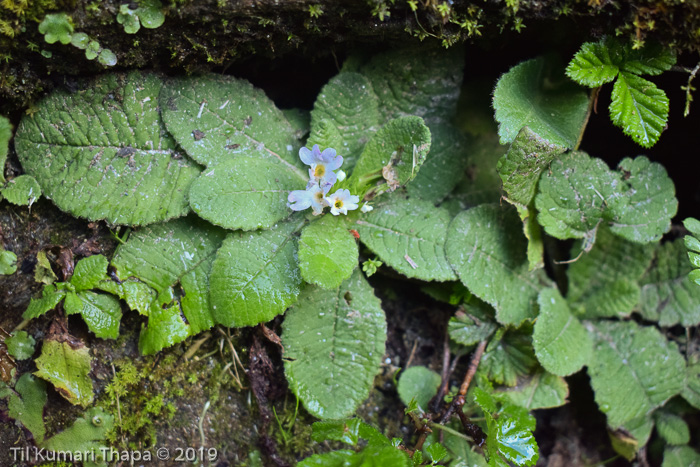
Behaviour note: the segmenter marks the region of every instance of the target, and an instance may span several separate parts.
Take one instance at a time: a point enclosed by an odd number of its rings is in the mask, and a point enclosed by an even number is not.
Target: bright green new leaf
[[[610,39],[594,43],[589,42],[583,44],[580,51],[576,53],[574,57],[567,67],[565,74],[578,83],[593,88],[613,81],[617,75],[619,71],[618,65],[621,58],[621,47]]]
[[[558,407],[567,403],[567,398],[569,394],[569,388],[564,378],[552,374],[543,370],[538,370],[534,374],[525,376],[519,379],[517,385],[504,391],[503,394],[514,404],[523,407],[528,410]]]
[[[690,439],[690,433],[688,425],[680,416],[664,410],[659,410],[654,413],[655,424],[658,434],[670,445],[681,445],[689,443]]]
[[[343,72],[334,77],[321,90],[314,105],[314,109],[311,113],[311,132],[307,145],[319,144],[322,150],[328,147],[334,148],[343,158],[343,170],[350,173],[362,151],[364,146],[380,125],[380,117],[377,98],[368,79],[357,73]],[[322,144],[337,140],[340,145]],[[328,134],[338,135],[329,141]],[[329,123],[335,131],[327,127]],[[326,125],[320,125],[325,121]]]
[[[38,370],[34,374],[52,383],[59,393],[70,402],[75,405],[86,407],[93,402],[94,397],[92,381],[88,374],[91,370],[91,359],[88,348],[81,343],[77,345],[64,341],[46,339],[43,343],[40,357],[35,360]]]
[[[90,291],[83,291],[78,293],[68,292],[65,299],[64,307],[67,314],[80,314],[90,330],[99,338],[108,339],[116,339],[119,334],[119,327],[122,315],[120,303],[118,299],[114,296],[97,293]]]
[[[81,291],[96,288],[101,281],[108,279],[107,272],[109,262],[105,256],[101,255],[94,255],[82,259],[76,263],[70,282],[77,291]]]
[[[43,411],[47,401],[46,384],[42,380],[37,378],[30,373],[25,373],[18,380],[14,388],[16,392],[11,393],[8,403],[9,415],[20,422],[26,428],[32,433],[37,442],[41,443],[43,441],[46,431],[43,420]]]
[[[142,330],[139,336],[139,351],[144,355],[150,355],[183,341],[192,334],[192,327],[187,325],[182,319],[180,309],[173,296],[167,296],[167,292],[161,295],[158,299],[152,303],[148,313],[148,323]],[[203,315],[208,311],[204,309],[202,315],[207,319],[210,317]],[[161,298],[164,294],[168,299]],[[160,304],[161,300],[164,304]]]
[[[384,201],[375,205],[374,210],[360,217],[356,224],[356,228],[360,235],[360,240],[384,262],[405,276],[425,280],[447,281],[456,279],[455,275],[445,255],[445,244],[450,217],[445,209],[436,207],[430,202],[417,199],[403,199],[397,196],[390,196]]]
[[[448,332],[451,339],[460,345],[471,346],[489,338],[495,331],[498,325],[495,320],[493,308],[475,297],[472,297],[450,320],[448,324]]]
[[[669,101],[664,91],[657,88],[655,84],[631,73],[621,72],[613,87],[612,100],[610,107],[611,120],[636,142],[642,146],[648,148],[654,145],[658,140],[667,123],[669,108]]]
[[[498,80],[494,92],[493,105],[495,109],[495,118],[499,124],[500,143],[505,144],[512,142],[523,127],[527,126],[545,140],[553,144],[570,148],[574,148],[584,125],[588,108],[588,96],[578,86],[559,76],[551,76],[551,65],[543,57],[524,62],[512,68]]]
[[[565,299],[560,294],[556,288],[548,288],[541,291],[538,298],[540,310],[534,329],[532,342],[538,360],[547,371],[559,376],[568,376],[580,370],[590,359],[593,345],[590,337],[582,325],[571,313]]]
[[[32,319],[42,315],[48,311],[56,307],[60,301],[64,298],[66,294],[65,290],[57,289],[54,285],[48,284],[42,290],[42,297],[38,299],[32,298],[27,309],[22,315],[23,319]]]
[[[199,163],[210,166],[245,155],[251,154],[257,157],[262,153],[274,160],[281,161],[291,166],[302,167],[298,156],[299,144],[294,130],[283,114],[265,94],[262,90],[253,87],[249,82],[228,76],[210,74],[204,76],[181,78],[167,81],[160,95],[160,104],[167,129],[190,156]]]
[[[154,307],[175,302],[176,313],[171,312],[171,319],[177,321],[185,325],[180,316],[180,309],[186,318],[191,335],[213,327],[214,323],[209,303],[209,272],[216,252],[224,238],[225,232],[195,218],[187,218],[147,227],[131,234],[127,242],[117,248],[112,263],[116,270],[116,274],[122,281],[125,297],[132,297],[132,307],[140,302],[139,297],[149,296],[142,286],[128,290],[126,284],[131,279],[145,284],[156,291],[159,298]],[[144,314],[143,303],[136,308]],[[161,313],[167,313],[164,309]],[[165,339],[169,336],[161,336]]]
[[[441,378],[439,374],[429,368],[421,366],[413,366],[405,370],[401,373],[397,389],[399,397],[404,404],[408,406],[413,398],[421,410],[426,413],[431,412],[428,405],[430,401],[436,394],[441,382]]]
[[[664,451],[662,467],[696,467],[700,466],[700,454],[692,448],[688,446],[674,446],[672,447],[666,447]]]
[[[343,216],[324,215],[319,219],[312,222],[303,229],[299,242],[298,261],[302,279],[307,282],[328,289],[337,288],[342,282],[350,277],[357,266],[359,253],[358,244],[348,228],[349,224]]]
[[[443,445],[438,442],[433,442],[425,448],[425,451],[428,455],[431,461],[435,464],[439,462],[445,458],[448,454],[447,449]]]
[[[298,464],[299,467],[405,467],[411,467],[414,466],[406,453],[390,445],[381,447],[369,446],[358,452],[343,450],[334,451],[322,454],[316,454],[305,459]]]
[[[404,185],[415,178],[420,168],[424,162],[431,147],[431,132],[420,117],[407,116],[391,120],[375,133],[365,146],[348,181],[354,188],[351,193],[361,193],[377,180],[385,179],[391,189]]]
[[[360,437],[359,433],[360,427],[363,422],[359,417],[346,420],[333,420],[314,422],[312,428],[312,439],[319,443],[327,440],[338,441],[356,446]]]
[[[292,210],[288,206],[287,197],[292,190],[303,189],[308,179],[287,164],[270,159],[258,151],[257,156],[231,158],[207,170],[193,183],[189,193],[190,206],[200,216],[216,225],[229,229],[241,229],[245,230],[266,229],[292,214]],[[251,148],[247,153],[252,154],[257,151]]]
[[[658,321],[661,326],[672,326],[676,324],[680,324],[686,327],[700,323],[700,288],[688,277],[691,267],[687,260],[685,247],[682,239],[677,239],[657,246],[653,265],[640,281],[641,291],[640,310],[645,319]]]
[[[69,44],[71,40],[71,36],[74,30],[71,17],[63,12],[58,13],[52,13],[45,16],[38,27],[39,32],[44,35],[44,40],[49,44],[53,44],[58,41],[62,44]]]
[[[302,401],[307,410],[314,416],[325,419],[345,417],[353,413],[368,395],[385,350],[386,324],[384,313],[374,292],[358,270],[336,290],[325,290],[309,285],[303,288],[298,301],[287,313],[283,325],[282,343],[285,349],[285,373],[291,389]]]
[[[592,358],[588,361],[588,370],[597,403],[602,412],[606,413],[609,427],[616,429],[638,418],[648,416],[653,410],[662,405],[670,398],[681,392],[685,378],[685,363],[675,344],[668,341],[656,328],[640,326],[634,322],[599,321],[594,324],[588,322],[586,326],[594,340],[594,349]]]
[[[22,175],[9,181],[5,187],[0,190],[3,197],[13,204],[21,206],[31,206],[41,195],[41,189],[35,178],[29,175]]]
[[[11,336],[6,338],[5,342],[9,354],[17,360],[25,360],[29,358],[34,354],[36,340],[25,331],[19,331],[13,333]]]
[[[191,183],[201,170],[196,165],[177,152],[175,141],[166,132],[158,109],[158,97],[162,84],[158,75],[132,72],[127,75],[112,74],[100,76],[84,90],[75,93],[56,91],[40,102],[36,114],[23,118],[16,135],[15,143],[19,159],[27,173],[35,177],[44,192],[60,209],[91,220],[106,219],[109,223],[141,225],[181,216],[190,211],[185,197]]]
[[[492,382],[509,386],[515,386],[519,378],[530,373],[537,363],[531,343],[532,326],[524,325],[523,327],[505,332],[500,329],[488,344],[481,361],[480,368]]]
[[[471,292],[494,307],[496,311],[496,319],[503,324],[519,324],[524,320],[535,316],[535,305],[539,291],[542,287],[541,276],[538,272],[528,272],[528,261],[526,255],[526,242],[522,232],[522,225],[513,209],[505,209],[496,205],[482,205],[463,212],[456,217],[449,226],[445,249],[446,255],[459,278]]]
[[[5,182],[4,172],[6,160],[7,159],[9,142],[12,136],[12,126],[7,118],[3,116],[0,116],[0,185],[4,184]]]
[[[137,280],[133,279],[126,280],[120,283],[109,280],[101,281],[96,288],[117,296],[125,301],[131,310],[136,310],[143,315],[148,316],[149,311],[151,304],[156,297],[156,291],[146,284]]]
[[[297,233],[304,224],[296,217],[294,221],[279,224],[276,228],[265,231],[229,233],[218,252],[211,268],[210,287],[210,298],[215,321],[228,327],[250,326],[269,321],[286,310],[297,298],[300,292],[301,276],[297,262]]]
[[[620,190],[625,196],[610,207],[609,219],[612,232],[634,242],[645,243],[658,241],[671,227],[671,220],[677,212],[678,202],[675,196],[675,187],[663,166],[657,163],[653,163],[643,156],[639,156],[634,159],[628,158],[623,159],[617,169],[621,173],[622,183]]]
[[[554,159],[565,151],[564,147],[553,144],[541,137],[526,126],[521,129],[507,153],[498,161],[497,170],[503,183],[503,188],[510,202],[527,207],[534,198],[541,173],[547,168]]]
[[[45,441],[41,446],[50,451],[66,451],[74,453],[73,461],[78,460],[75,455],[88,453],[82,460],[87,461],[93,460],[89,454],[94,453],[95,457],[98,461],[102,459],[103,450],[108,450],[105,441],[108,432],[112,430],[114,426],[114,416],[106,412],[101,407],[94,407],[89,409],[68,428],[62,431]]]
[[[15,253],[8,250],[4,250],[0,248],[0,275],[10,275],[15,273],[17,269],[17,257]]]

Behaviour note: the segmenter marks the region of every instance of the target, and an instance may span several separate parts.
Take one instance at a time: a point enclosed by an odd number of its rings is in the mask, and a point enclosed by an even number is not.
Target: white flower
[[[371,211],[374,209],[373,206],[368,205],[366,201],[361,208],[362,209],[360,209],[362,213],[366,213]]]
[[[325,198],[326,203],[331,209],[331,213],[336,216],[342,213],[346,215],[349,210],[354,210],[358,208],[359,196],[350,194],[349,190],[345,189],[340,189],[332,195]]]
[[[320,215],[325,207],[329,205],[324,197],[330,188],[330,184],[325,189],[317,184],[309,185],[306,190],[296,190],[291,192],[288,197],[288,206],[295,211],[300,211],[311,207],[313,215]]]
[[[333,171],[339,168],[343,162],[343,157],[336,154],[335,149],[328,148],[321,152],[317,144],[310,150],[303,146],[299,151],[300,158],[305,164],[310,166],[309,172],[309,176],[312,181],[316,181],[322,185],[328,184],[333,185],[337,179],[337,175]]]
[[[336,172],[337,177],[337,181],[342,182],[346,177],[346,173],[342,170],[338,170],[337,174]]]

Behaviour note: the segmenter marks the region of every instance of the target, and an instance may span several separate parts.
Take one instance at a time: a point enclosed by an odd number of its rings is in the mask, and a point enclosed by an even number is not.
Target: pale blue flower
[[[330,188],[330,184],[323,188],[317,184],[309,185],[306,190],[296,190],[291,192],[288,196],[288,206],[295,211],[300,211],[311,207],[313,215],[318,215],[322,213],[323,209],[328,206],[325,197]]]
[[[321,152],[317,144],[310,150],[303,146],[299,151],[299,155],[301,159],[305,164],[310,166],[309,172],[309,176],[312,181],[317,181],[322,185],[330,183],[331,187],[337,179],[337,175],[333,171],[338,169],[343,164],[343,157],[336,154],[335,149],[328,148]]]
[[[358,208],[359,196],[355,195],[351,195],[349,190],[345,189],[339,189],[332,195],[325,198],[326,203],[331,209],[331,213],[336,216],[342,213],[346,215],[349,210],[354,210]]]

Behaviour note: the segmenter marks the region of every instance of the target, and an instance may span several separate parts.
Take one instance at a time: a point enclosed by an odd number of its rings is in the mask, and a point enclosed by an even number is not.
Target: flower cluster
[[[309,182],[305,190],[295,190],[288,195],[289,207],[295,211],[301,211],[311,207],[314,215],[320,215],[325,207],[330,207],[330,211],[333,215],[346,214],[350,210],[358,209],[359,197],[351,194],[348,189],[340,189],[331,195],[327,195],[336,181],[342,181],[345,177],[345,173],[339,169],[343,162],[342,156],[336,154],[334,149],[328,148],[321,152],[317,144],[310,151],[307,147],[300,148],[299,155],[304,163],[309,166]]]

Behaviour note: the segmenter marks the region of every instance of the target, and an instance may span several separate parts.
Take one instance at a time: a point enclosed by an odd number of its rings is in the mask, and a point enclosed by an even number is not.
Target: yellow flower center
[[[339,199],[335,201],[334,206],[336,208],[341,208],[343,207],[343,203],[341,199],[340,201]]]
[[[326,169],[325,171],[325,167],[326,166],[318,164],[320,165],[317,165],[314,171],[314,175],[316,178],[320,178],[324,176]]]
[[[316,193],[315,192],[314,198],[315,196],[316,201],[320,203],[323,198],[323,193],[324,192],[320,191]]]

